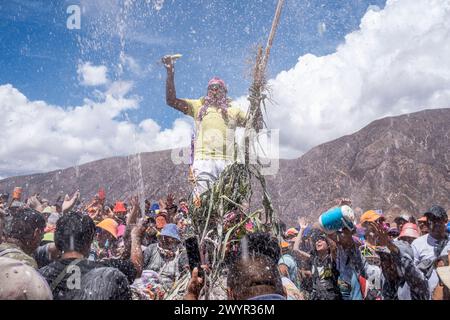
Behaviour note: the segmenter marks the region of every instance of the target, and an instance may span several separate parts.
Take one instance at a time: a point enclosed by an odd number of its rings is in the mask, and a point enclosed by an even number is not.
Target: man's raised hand
[[[174,69],[174,61],[171,55],[165,55],[161,60],[164,65],[168,71],[173,71]]]

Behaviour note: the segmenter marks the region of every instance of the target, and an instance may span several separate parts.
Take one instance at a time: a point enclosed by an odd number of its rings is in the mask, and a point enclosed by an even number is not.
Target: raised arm
[[[182,112],[185,114],[189,114],[191,108],[187,102],[183,100],[176,97],[176,93],[174,77],[174,64],[173,60],[171,56],[164,56],[162,60],[167,71],[166,90],[166,103],[177,110]]]

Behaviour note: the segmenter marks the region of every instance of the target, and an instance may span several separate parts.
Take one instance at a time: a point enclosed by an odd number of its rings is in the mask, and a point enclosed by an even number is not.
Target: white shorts
[[[228,165],[232,164],[232,160],[216,160],[208,159],[206,160],[194,160],[192,167],[193,174],[196,181],[196,185],[194,191],[199,195],[208,190],[218,178],[222,172]]]

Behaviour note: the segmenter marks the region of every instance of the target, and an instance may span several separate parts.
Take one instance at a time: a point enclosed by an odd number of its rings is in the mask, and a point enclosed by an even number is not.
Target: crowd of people
[[[210,272],[208,264],[192,268],[185,248],[186,230],[191,224],[187,198],[176,200],[172,194],[156,202],[147,199],[141,209],[138,197],[109,204],[102,188],[89,203],[81,204],[79,191],[53,203],[36,194],[22,200],[21,189],[16,187],[11,200],[8,193],[0,194],[0,299],[111,300],[125,300],[202,299],[201,291],[205,284],[204,277]],[[333,232],[326,231],[316,222],[299,217],[297,227],[281,228],[281,235],[249,230],[241,239],[237,249],[226,262],[225,298],[243,300],[450,300],[450,253],[448,213],[442,206],[434,205],[418,217],[403,214],[391,220],[377,210],[369,210],[356,217],[351,227],[344,227]],[[348,200],[343,200],[337,206],[352,205]],[[181,287],[177,295],[172,293],[175,286]],[[180,286],[182,279],[186,279],[185,285]]]

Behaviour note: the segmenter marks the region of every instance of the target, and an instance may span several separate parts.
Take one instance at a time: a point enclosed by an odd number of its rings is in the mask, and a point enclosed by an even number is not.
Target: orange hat
[[[98,222],[97,227],[101,228],[106,231],[107,231],[111,234],[117,239],[118,227],[118,223],[114,220],[110,218],[106,218],[99,223]]]
[[[284,248],[288,248],[289,247],[289,243],[285,241],[282,241],[280,245],[282,249],[283,248],[284,250]]]
[[[297,235],[299,231],[297,229],[293,228],[289,228],[286,232],[286,236],[293,236]]]
[[[118,200],[115,204],[113,211],[115,213],[125,213],[127,212],[127,208],[126,210],[124,202],[120,202]]]
[[[399,238],[405,237],[418,238],[420,235],[417,225],[412,223],[407,223],[403,225]]]
[[[370,210],[368,211],[367,211],[362,215],[360,219],[360,223],[362,224],[366,222],[374,222],[378,220],[380,218],[385,218],[383,217],[375,211],[374,210]]]
[[[425,216],[420,217],[417,221],[420,222],[427,222],[427,217]]]

